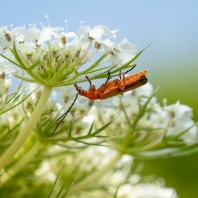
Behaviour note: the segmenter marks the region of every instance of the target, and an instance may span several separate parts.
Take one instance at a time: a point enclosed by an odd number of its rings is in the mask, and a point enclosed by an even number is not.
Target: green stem
[[[91,174],[83,180],[76,184],[77,185],[72,186],[68,193],[66,194],[68,195],[72,194],[77,193],[82,190],[85,189],[97,181],[108,171],[114,166],[117,161],[119,161],[122,156],[120,153],[116,153],[118,154],[110,160],[108,164],[107,164],[103,167],[97,170]]]
[[[29,78],[27,78],[23,76],[16,74],[14,74],[12,75],[24,81],[32,83],[36,83],[35,82],[33,79]]]
[[[142,116],[145,114],[147,106],[157,91],[159,89],[157,88],[153,93],[147,100],[145,103],[140,109],[133,122],[131,126],[130,125],[131,131],[130,129],[124,139],[123,144],[123,148],[127,148],[128,145],[131,141],[132,134],[133,134],[138,123]]]
[[[25,142],[31,133],[31,132],[36,125],[37,122],[44,110],[46,104],[50,95],[52,88],[53,87],[49,87],[45,86],[42,94],[36,106],[34,111],[25,125],[17,137],[11,145],[0,158],[0,169],[2,168],[9,162],[22,146]]]
[[[26,164],[33,159],[33,158],[38,152],[42,146],[42,145],[38,140],[31,149],[16,162],[11,168],[12,169],[9,169],[7,173],[3,174],[2,178],[1,179],[1,183],[4,184],[15,175],[22,169],[23,169]]]

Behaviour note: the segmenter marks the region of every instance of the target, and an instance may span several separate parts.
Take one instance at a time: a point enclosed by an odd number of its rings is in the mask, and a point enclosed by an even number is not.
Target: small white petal
[[[125,39],[121,41],[118,45],[118,47],[122,49],[124,51],[132,52],[137,51],[137,47],[129,42],[127,41],[129,40]]]
[[[104,33],[102,34],[113,37],[114,38],[115,38],[117,33],[118,33],[118,29],[116,30],[112,30],[114,31],[109,30],[109,28],[105,26],[101,25],[96,26],[94,28],[98,29],[102,29]]]
[[[89,37],[94,38],[96,40],[101,39],[102,36],[104,32],[103,30],[99,28],[95,28],[95,29],[90,30],[89,35]]]
[[[78,34],[79,37],[84,36],[82,37],[87,36],[88,36],[88,35],[90,31],[90,27],[88,26],[84,26],[82,27],[78,30],[77,36]]]
[[[106,51],[112,51],[116,48],[117,49],[118,48],[116,44],[110,40],[108,39],[104,39],[106,40],[103,40],[102,44],[105,48]]]
[[[30,29],[26,31],[25,35],[26,39],[31,40],[38,40],[39,36],[41,32],[41,30],[37,29],[39,28],[34,27],[30,28]]]
[[[47,41],[51,40],[52,36],[52,32],[51,28],[47,28],[43,29],[39,37],[37,44],[39,45]]]
[[[13,31],[11,31],[13,35],[24,34],[25,32],[25,27],[17,27],[13,29],[11,30]]]
[[[69,32],[66,34],[66,38],[72,38],[78,36],[73,32]]]

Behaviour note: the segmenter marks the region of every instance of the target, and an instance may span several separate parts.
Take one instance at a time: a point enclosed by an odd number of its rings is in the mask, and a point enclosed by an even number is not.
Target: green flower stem
[[[123,148],[127,148],[129,143],[131,142],[131,138],[139,121],[144,114],[145,114],[147,106],[153,97],[156,93],[158,89],[158,87],[153,93],[147,100],[145,103],[140,109],[133,122],[130,127],[131,129],[131,131],[130,129],[124,139],[123,144],[122,148],[123,146]],[[143,49],[144,50],[147,48]]]
[[[17,137],[11,145],[1,157],[0,160],[0,169],[2,168],[9,162],[22,146],[25,142],[31,133],[31,132],[36,125],[37,122],[44,110],[46,104],[50,95],[52,88],[52,87],[45,86],[42,94],[32,114],[29,118],[29,119]]]
[[[68,195],[80,192],[81,190],[85,189],[97,181],[108,171],[115,165],[115,163],[119,161],[122,156],[120,153],[117,153],[117,155],[111,159],[109,160],[108,164],[107,164],[103,167],[102,167],[94,172],[88,176],[83,180],[78,183],[70,188],[68,193],[66,194]]]
[[[10,169],[4,174],[3,175],[1,178],[1,184],[4,184],[22,169],[23,169],[26,164],[33,159],[33,157],[37,154],[40,149],[41,149],[42,145],[38,140],[31,149],[16,162],[11,168],[12,169]]]

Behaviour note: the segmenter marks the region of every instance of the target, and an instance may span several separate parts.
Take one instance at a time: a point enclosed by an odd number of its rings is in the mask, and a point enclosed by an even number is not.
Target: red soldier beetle
[[[117,79],[110,81],[110,72],[108,72],[108,76],[106,82],[103,84],[97,89],[96,88],[92,83],[90,79],[86,76],[87,79],[90,85],[90,86],[89,90],[84,90],[76,84],[74,84],[74,86],[77,92],[76,96],[73,102],[69,108],[62,116],[58,118],[59,123],[53,131],[52,134],[53,134],[63,120],[67,115],[73,106],[79,94],[80,95],[88,98],[91,100],[102,100],[121,94],[121,95],[126,92],[137,88],[142,86],[148,82],[147,77],[146,79],[147,70],[144,70],[138,73],[126,77],[124,76],[136,66],[133,66],[132,68],[123,73],[123,77],[121,77],[121,72],[120,75],[120,79]]]

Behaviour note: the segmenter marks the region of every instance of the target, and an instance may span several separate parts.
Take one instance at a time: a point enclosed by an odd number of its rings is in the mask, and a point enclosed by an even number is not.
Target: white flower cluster
[[[146,197],[151,198],[155,197],[158,198],[178,198],[177,194],[174,189],[165,187],[163,178],[154,179],[156,180],[143,178],[138,174],[131,174],[131,170],[135,171],[134,170],[133,165],[133,158],[128,155],[123,155],[119,161],[113,165],[112,169],[105,175],[100,174],[95,182],[90,184],[90,190],[84,190],[80,192],[75,193],[70,197],[105,197],[112,197],[118,188],[117,197],[122,198],[137,198],[135,197],[144,198]],[[66,153],[65,158],[62,167],[61,174],[67,170],[66,167],[71,167],[72,163],[72,169],[70,174],[72,175],[73,169],[75,170],[78,166],[78,171],[77,176],[90,171],[90,176],[94,171],[99,171],[109,163],[117,154],[115,151],[106,147],[91,146],[79,153],[76,153],[75,157]],[[60,161],[52,160],[44,160],[41,165],[39,169],[38,168],[35,174],[45,180],[46,179],[53,182],[56,178],[56,175],[54,171],[54,167],[60,166]],[[60,147],[55,146],[50,149],[51,154],[61,151]],[[144,183],[142,182],[144,179]]]
[[[74,84],[75,79],[79,78],[78,82],[85,80],[85,75],[90,73],[91,78],[96,77],[102,74],[106,74],[107,70],[97,70],[90,72],[98,66],[104,65],[107,61],[111,63],[111,67],[117,69],[130,61],[137,54],[137,48],[125,39],[117,45],[109,39],[116,37],[118,30],[111,31],[105,26],[99,25],[92,28],[88,26],[81,26],[77,34],[73,32],[64,32],[64,28],[58,27],[44,27],[43,25],[41,30],[34,25],[27,30],[25,27],[17,27],[10,30],[6,27],[0,27],[0,45],[2,58],[0,59],[2,69],[7,73],[15,74],[17,77],[30,82],[35,82],[39,84],[54,86],[61,86],[70,84]],[[100,50],[101,54],[97,62],[93,63],[87,68],[80,72],[76,71],[82,66],[92,59],[95,54]],[[16,73],[20,67],[30,78],[22,76]],[[9,60],[12,64],[8,63]]]
[[[178,197],[174,189],[170,188],[166,188],[162,186],[157,185],[153,183],[150,183],[146,184],[138,184],[134,185],[130,184],[126,184],[120,187],[118,191],[117,196],[120,198],[155,198],[178,198]]]
[[[134,136],[131,143],[131,152],[135,149],[137,149],[136,145],[141,143],[142,147],[134,151],[141,152],[145,156],[149,157],[153,156],[157,156],[173,153],[177,150],[177,144],[184,145],[196,145],[198,141],[198,129],[196,124],[192,118],[192,109],[185,105],[183,105],[178,102],[172,105],[167,105],[165,102],[163,107],[158,103],[156,97],[152,96],[153,92],[153,88],[151,84],[147,82],[147,84],[131,92],[126,92],[123,96],[117,97],[103,101],[97,101],[93,104],[95,104],[90,111],[87,117],[84,118],[84,121],[92,123],[94,119],[96,124],[105,123],[114,119],[113,123],[106,129],[106,133],[109,134],[120,137],[126,136],[126,131],[134,130],[133,135]],[[101,112],[102,106],[108,106],[108,110]],[[142,110],[142,114],[137,121],[137,118]],[[169,142],[166,146],[162,141]],[[153,152],[146,153],[151,149]],[[146,103],[146,107],[144,110],[143,107]],[[130,124],[134,128],[130,129]],[[173,145],[170,147],[167,145]]]

